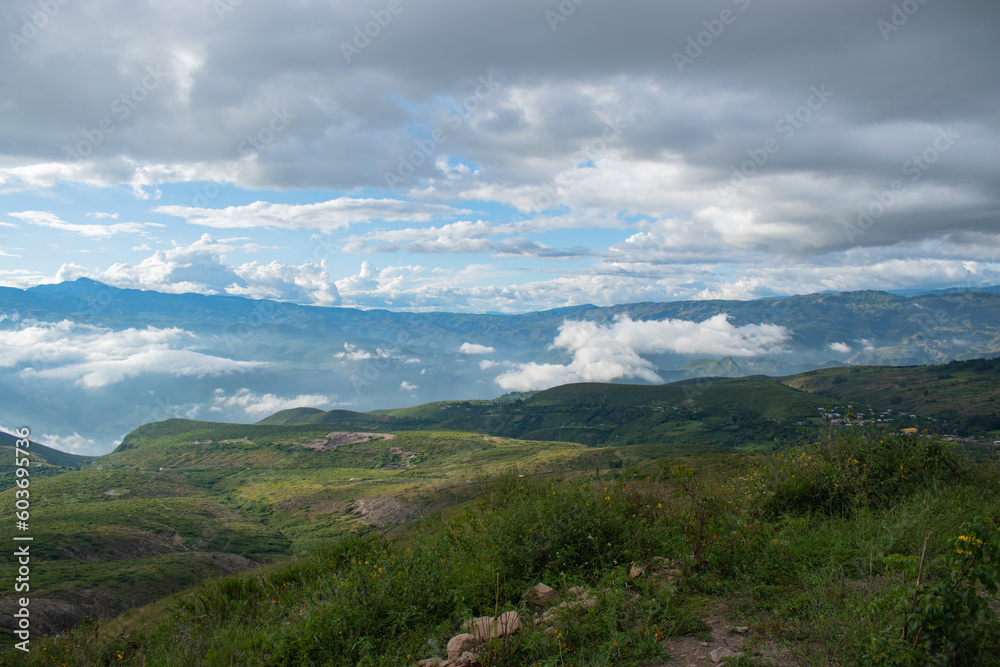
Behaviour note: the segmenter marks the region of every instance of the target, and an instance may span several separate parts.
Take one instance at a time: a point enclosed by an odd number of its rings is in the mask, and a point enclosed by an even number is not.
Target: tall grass
[[[140,610],[128,618],[86,627],[35,647],[27,664],[106,665],[371,665],[410,664],[441,651],[466,618],[518,608],[528,623],[517,640],[492,647],[482,655],[490,665],[625,665],[666,660],[671,636],[705,631],[702,617],[723,603],[732,622],[752,626],[748,649],[773,641],[808,664],[920,664],[891,661],[895,639],[912,617],[892,604],[875,614],[881,601],[898,599],[897,555],[918,557],[930,530],[920,591],[911,577],[901,590],[914,597],[950,576],[934,563],[952,554],[962,524],[981,516],[982,534],[991,540],[1000,514],[998,465],[992,460],[972,461],[947,443],[875,432],[845,432],[832,439],[755,458],[733,474],[714,473],[696,459],[664,462],[659,476],[605,480],[584,476],[548,483],[508,474],[482,484],[476,501],[446,519],[430,519],[397,541],[370,534],[342,539],[308,557],[202,585],[152,610]],[[520,595],[540,580],[564,592],[576,584],[590,589],[594,606],[562,609],[551,632],[534,625]],[[999,648],[996,622],[986,610],[958,618],[974,641],[960,654],[929,647],[923,655],[928,660],[961,657],[965,664],[986,664]],[[651,566],[654,556],[672,560],[680,575],[629,578],[632,563]],[[995,553],[983,551],[977,558],[995,566]]]

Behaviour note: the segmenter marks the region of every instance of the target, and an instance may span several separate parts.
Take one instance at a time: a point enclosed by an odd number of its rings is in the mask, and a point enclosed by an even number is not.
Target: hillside
[[[470,498],[472,480],[516,468],[531,474],[623,465],[616,454],[569,443],[528,442],[450,431],[412,431],[375,434],[357,433],[356,425],[289,426],[222,424],[175,419],[136,428],[113,453],[97,459],[83,470],[32,479],[32,516],[44,517],[33,524],[32,613],[38,628],[54,630],[88,615],[105,618],[187,588],[207,577],[228,574],[309,552],[340,536],[377,527],[388,529]],[[0,512],[14,512],[15,489],[8,483],[0,496]],[[0,567],[0,576],[12,579],[17,563],[6,558]],[[0,610],[9,620],[12,600],[0,601]]]
[[[96,458],[91,456],[82,456],[64,452],[48,447],[29,438],[30,444],[30,457],[33,465],[51,466],[73,468],[80,468]],[[16,446],[17,437],[6,432],[0,431],[0,447],[12,448]],[[0,453],[1,460],[0,469],[6,471],[12,456],[5,453]]]
[[[894,431],[911,424],[910,413],[919,414],[918,426],[942,429],[960,425],[993,439],[1000,359],[908,368],[874,367],[825,369],[788,377],[701,378],[662,385],[570,384],[530,394],[513,394],[496,399],[440,402],[370,413],[302,408],[282,411],[255,424],[229,424],[175,418],[145,425],[130,433],[112,454],[90,461],[37,446],[39,469],[33,469],[33,511],[46,518],[37,525],[39,575],[32,582],[37,594],[39,622],[53,629],[86,615],[107,616],[186,588],[206,577],[224,575],[303,555],[348,535],[376,530],[403,534],[416,520],[470,500],[478,480],[515,469],[528,477],[645,469],[667,456],[696,455],[718,470],[732,468],[730,461],[811,440],[829,432],[820,410],[830,405],[908,413],[881,426]],[[0,510],[13,512],[14,492],[8,479],[0,496]],[[53,461],[85,465],[80,471],[41,461],[49,454]],[[13,576],[9,562],[0,575]]]
[[[785,385],[842,403],[854,403],[867,406],[877,411],[890,410],[896,413],[917,414],[938,420],[945,431],[980,433],[1000,429],[1000,358],[979,360],[957,361],[941,366],[828,368],[779,379]]]
[[[993,520],[1000,505],[1000,471],[995,457],[974,459],[946,442],[882,432],[844,429],[825,439],[764,456],[720,455],[667,458],[608,475],[577,474],[551,480],[504,474],[475,486],[475,500],[462,510],[407,526],[405,532],[346,536],[307,556],[209,582],[160,602],[57,637],[39,638],[26,665],[47,665],[52,656],[72,667],[100,664],[191,665],[414,665],[441,664],[464,649],[475,650],[479,664],[494,667],[573,665],[650,667],[718,663],[799,667],[806,665],[995,665],[1000,645],[1000,623],[990,610],[1000,578],[1000,530]],[[490,630],[502,612],[512,621],[501,636]]]

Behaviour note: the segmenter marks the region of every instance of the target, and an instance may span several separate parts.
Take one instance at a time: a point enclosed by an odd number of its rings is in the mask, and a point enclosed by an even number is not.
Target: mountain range
[[[361,411],[458,399],[491,399],[508,392],[533,391],[563,384],[593,381],[660,383],[701,376],[788,375],[832,366],[933,364],[1000,354],[1000,296],[994,288],[905,296],[875,291],[814,294],[744,301],[691,301],[572,307],[518,314],[423,313],[308,306],[219,295],[171,294],[116,288],[86,279],[25,289],[0,288],[0,388],[7,399],[0,408],[0,427],[31,426],[33,436],[52,447],[81,454],[103,454],[115,448],[125,434],[141,424],[174,417],[231,422],[254,422],[283,409],[299,407]]]

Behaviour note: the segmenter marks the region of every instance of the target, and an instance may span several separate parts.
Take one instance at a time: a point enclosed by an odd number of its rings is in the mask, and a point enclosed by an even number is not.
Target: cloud
[[[487,370],[494,367],[499,363],[491,360],[482,360],[478,363],[481,370]]]
[[[635,378],[651,382],[663,382],[652,364],[640,354],[666,353],[752,356],[782,351],[784,343],[789,340],[790,334],[784,327],[769,324],[733,326],[724,312],[701,322],[682,320],[634,321],[626,317],[607,325],[586,321],[564,321],[551,347],[572,352],[572,361],[567,365],[529,363],[496,377],[497,384],[505,390],[527,390],[544,388],[572,382],[609,382],[614,380]]]
[[[468,213],[448,206],[391,199],[359,199],[342,197],[337,199],[311,204],[282,204],[260,201],[241,206],[232,206],[220,209],[201,208],[175,205],[166,205],[153,208],[156,212],[183,218],[189,223],[223,229],[242,229],[259,227],[277,229],[307,229],[328,232],[362,222],[369,222],[376,219],[409,222],[426,222],[438,216]]]
[[[466,342],[461,345],[460,350],[461,353],[469,355],[481,355],[494,353],[496,351],[493,347],[472,343]]]
[[[736,20],[686,68],[672,61],[719,13],[701,3],[635,0],[626,11],[611,3],[587,3],[554,30],[535,0],[476,3],[447,0],[402,16],[349,64],[338,46],[371,19],[370,10],[345,0],[304,0],[289,5],[243,4],[220,21],[196,3],[142,3],[125,12],[114,2],[38,32],[4,71],[6,98],[0,104],[0,193],[34,193],[64,203],[69,184],[80,184],[81,211],[110,211],[123,185],[139,197],[165,196],[153,213],[217,229],[254,228],[247,251],[280,238],[279,249],[245,273],[263,276],[260,287],[234,265],[211,280],[153,264],[145,274],[121,279],[147,289],[233,293],[336,304],[336,291],[322,284],[320,264],[297,266],[280,253],[302,240],[287,231],[313,230],[338,252],[420,256],[380,270],[365,289],[365,275],[331,275],[350,304],[362,307],[515,311],[575,304],[696,298],[748,298],[813,290],[941,286],[963,275],[963,262],[995,260],[1000,199],[1000,130],[991,91],[1000,90],[1000,69],[981,66],[996,59],[1000,4],[987,2],[927,3],[898,31],[882,34],[877,21],[890,19],[890,7],[857,0],[828,3],[732,3]],[[0,273],[4,285],[52,282],[36,247],[3,240],[4,261],[25,274]],[[133,227],[68,223],[85,214],[56,212],[48,228],[101,239],[139,232]],[[455,268],[470,253],[496,259],[491,283]],[[138,88],[144,98],[120,118],[110,105]],[[402,169],[409,174],[391,191],[385,177]],[[880,212],[856,234],[862,209]],[[10,15],[8,34],[20,31],[19,18]]]
[[[383,360],[392,359],[404,359],[396,350],[389,350],[382,348],[377,348],[373,351],[363,350],[354,345],[344,342],[345,352],[335,353],[332,358],[353,361],[361,361],[375,359]],[[409,359],[405,359],[405,363],[413,363],[417,360]]]
[[[835,342],[829,344],[829,349],[835,352],[846,354],[850,353],[853,349],[845,343],[841,342]]]
[[[256,419],[262,418],[283,410],[301,407],[323,408],[334,404],[330,397],[322,395],[301,395],[286,398],[277,396],[273,394],[257,394],[246,388],[241,388],[234,394],[227,396],[223,389],[215,389],[209,410],[216,411],[237,409],[242,411],[246,416]]]
[[[85,455],[93,455],[92,453],[101,449],[98,445],[98,440],[86,437],[74,432],[70,435],[43,434],[37,437],[32,438],[40,443],[63,452]],[[120,443],[115,442],[115,446]]]
[[[400,386],[400,390],[405,391],[413,391],[419,387],[406,381],[403,381]]]
[[[138,264],[116,263],[104,270],[95,271],[73,264],[64,264],[56,276],[57,281],[71,280],[84,276],[115,287],[151,290],[167,293],[227,294],[252,298],[265,298],[311,305],[339,305],[340,296],[335,285],[329,278],[325,259],[318,264],[287,265],[276,261],[265,264],[251,262],[236,266],[228,264],[225,253],[233,250],[232,246],[218,242],[210,234],[203,234],[199,240],[187,245],[179,245],[167,250],[158,250]]]
[[[108,225],[94,224],[81,224],[65,222],[56,215],[50,212],[34,211],[11,212],[9,215],[33,225],[51,228],[70,233],[92,238],[109,238],[121,233],[136,234],[143,233],[152,228],[162,228],[166,225],[154,223],[117,223]],[[110,215],[104,214],[96,217],[107,217],[118,218],[117,214]]]
[[[27,379],[39,378],[65,380],[90,389],[102,387],[144,374],[157,374],[173,376],[203,376],[248,371],[266,365],[259,362],[236,361],[204,354],[193,350],[193,335],[179,328],[161,329],[151,327],[118,331],[65,321],[54,323],[24,322],[15,329],[0,331],[0,367],[18,368],[18,374]]]

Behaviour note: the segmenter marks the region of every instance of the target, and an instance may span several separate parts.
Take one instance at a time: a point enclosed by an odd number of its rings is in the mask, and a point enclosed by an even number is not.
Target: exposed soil
[[[804,664],[790,656],[772,640],[755,641],[753,628],[746,628],[744,632],[737,631],[737,627],[730,625],[722,615],[714,615],[704,619],[710,630],[710,637],[708,641],[703,641],[703,637],[690,636],[674,638],[667,641],[665,645],[672,658],[669,662],[647,666],[652,667],[701,667],[707,664],[713,664],[711,653],[721,648],[728,648],[735,653],[741,652],[760,660],[762,664],[767,664],[779,667],[799,667]],[[717,611],[724,612],[724,606]],[[725,664],[724,658],[721,664]]]
[[[332,432],[327,434],[324,438],[310,441],[306,443],[299,443],[304,447],[321,451],[326,450],[333,450],[342,445],[368,442],[372,440],[391,440],[395,438],[394,434],[354,432]]]
[[[395,496],[378,496],[380,497],[358,499],[351,506],[351,512],[358,516],[361,523],[383,527],[399,524],[422,515],[429,510],[430,506],[424,503],[412,503],[404,501]]]

